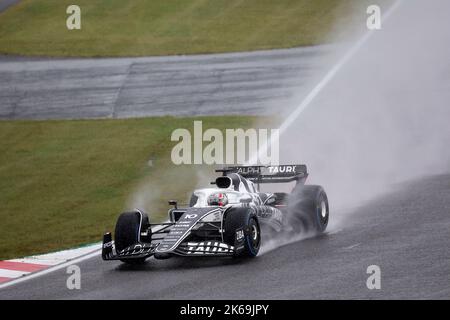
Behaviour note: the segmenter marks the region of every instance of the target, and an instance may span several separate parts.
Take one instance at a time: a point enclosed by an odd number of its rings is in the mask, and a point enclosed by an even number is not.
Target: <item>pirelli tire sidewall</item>
[[[115,247],[118,252],[126,248],[139,242],[145,242],[147,239],[141,239],[140,234],[142,230],[149,227],[149,219],[146,213],[136,211],[130,212],[125,212],[120,215],[117,221],[115,229],[114,237]],[[128,259],[123,259],[120,261],[130,264],[140,264],[144,262],[146,258],[130,258]]]
[[[292,227],[295,232],[319,233],[323,233],[326,229],[329,219],[329,206],[328,199],[323,187],[316,185],[297,185],[293,190],[288,199],[288,209],[287,214],[288,219],[287,223]]]
[[[236,233],[241,228],[244,232],[244,237],[243,241],[244,249],[235,254],[236,257],[245,257],[247,258],[256,257],[261,246],[261,231],[257,216],[253,209],[250,207],[234,207],[227,210],[224,221],[224,242],[230,245],[235,245]]]

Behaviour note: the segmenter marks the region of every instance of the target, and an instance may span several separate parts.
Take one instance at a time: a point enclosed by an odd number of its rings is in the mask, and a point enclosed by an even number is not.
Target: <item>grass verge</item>
[[[158,1],[136,0],[131,1],[115,0],[79,0],[75,2],[81,9],[81,30],[68,30],[66,26],[66,8],[74,2],[66,0],[24,0],[0,14],[0,53],[18,55],[63,56],[133,56],[185,54],[223,52],[292,47],[318,44],[326,41],[330,33],[349,23],[355,13],[361,26],[365,26],[366,12],[367,5],[372,4],[370,0],[215,0],[170,0]]]

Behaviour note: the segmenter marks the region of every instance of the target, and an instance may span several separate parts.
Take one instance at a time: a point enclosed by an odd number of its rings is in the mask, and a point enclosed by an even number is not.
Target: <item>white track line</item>
[[[29,274],[30,272],[25,271],[21,271],[5,269],[0,269],[0,277],[13,278],[17,278],[22,276],[25,275]]]
[[[334,77],[338,72],[368,40],[377,30],[369,30],[337,63],[309,93],[300,104],[286,119],[279,128],[279,135],[281,136],[284,131],[292,125],[299,116],[310,104],[322,90]],[[248,162],[248,164],[258,164],[261,155],[266,153],[270,145],[274,145],[275,141],[273,136],[269,141],[259,149],[258,153],[251,158]],[[382,17],[385,22],[404,0],[397,0]]]
[[[39,259],[40,260],[30,257],[26,257],[28,258],[22,258],[6,260],[10,262],[15,262],[31,264],[35,264],[52,266],[57,264],[61,262],[56,262],[51,260]]]
[[[1,289],[12,286],[25,281],[45,275],[50,273],[67,267],[68,266],[79,263],[83,261],[94,257],[99,255],[101,253],[101,249],[100,249],[95,250],[95,251],[77,258],[68,261],[64,263],[59,264],[44,270],[29,274],[30,275],[13,280],[12,280],[0,285],[0,289]]]

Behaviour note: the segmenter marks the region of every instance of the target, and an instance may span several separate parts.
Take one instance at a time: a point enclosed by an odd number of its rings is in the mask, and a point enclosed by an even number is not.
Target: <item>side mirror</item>
[[[177,207],[177,200],[170,200],[169,199],[168,204],[174,206],[175,209],[179,209]]]

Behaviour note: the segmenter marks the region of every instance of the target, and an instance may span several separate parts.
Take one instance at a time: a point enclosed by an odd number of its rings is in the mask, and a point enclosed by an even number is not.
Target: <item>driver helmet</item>
[[[225,193],[214,193],[210,195],[209,195],[207,201],[209,206],[224,206],[228,204],[228,199]]]

